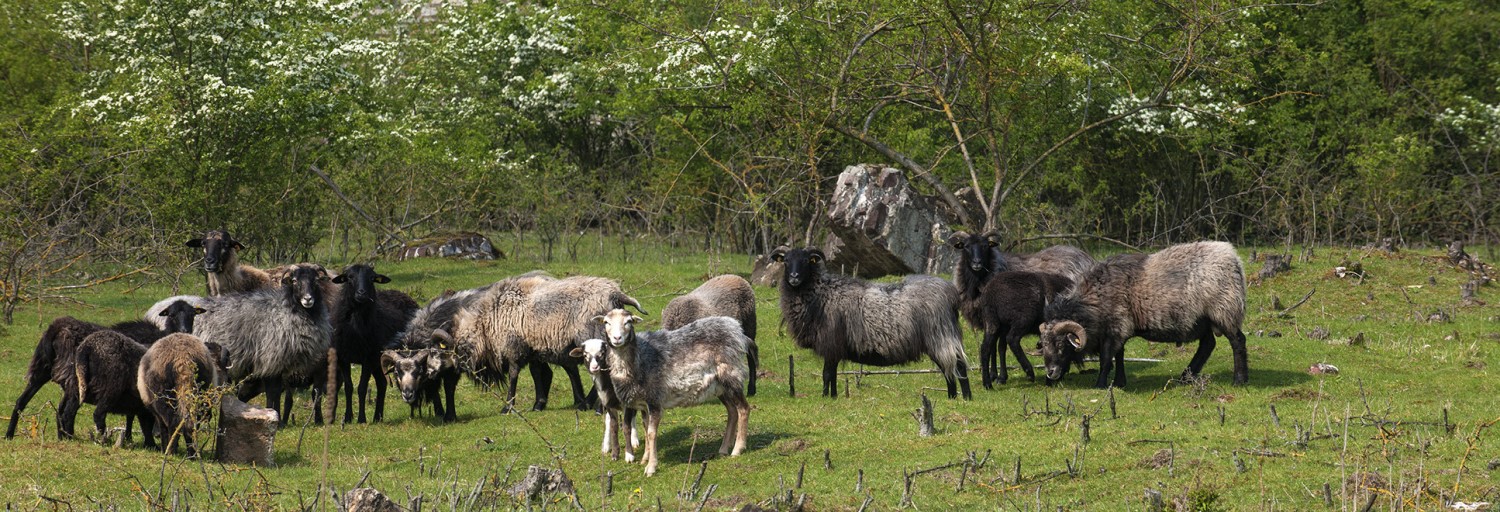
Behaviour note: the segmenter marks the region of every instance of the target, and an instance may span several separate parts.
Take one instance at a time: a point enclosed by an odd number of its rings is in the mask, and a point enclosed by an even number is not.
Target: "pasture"
[[[307,399],[299,399],[293,422],[277,435],[275,468],[239,467],[80,440],[57,441],[53,417],[59,389],[50,383],[25,410],[18,435],[0,450],[0,501],[9,509],[338,509],[329,498],[361,484],[379,489],[396,502],[428,510],[528,508],[527,502],[504,493],[534,465],[565,470],[577,497],[551,496],[529,505],[548,508],[738,510],[750,503],[770,509],[846,510],[867,509],[1140,510],[1156,492],[1167,510],[1444,510],[1449,502],[1500,502],[1500,397],[1493,372],[1500,367],[1500,298],[1494,285],[1479,288],[1478,298],[1490,305],[1460,305],[1459,286],[1470,277],[1447,263],[1440,249],[1376,250],[1325,248],[1279,250],[1293,256],[1293,269],[1261,282],[1253,278],[1263,266],[1240,247],[1251,282],[1248,289],[1249,386],[1230,387],[1230,351],[1222,338],[1199,383],[1175,381],[1196,348],[1131,340],[1126,355],[1161,362],[1126,362],[1129,386],[1111,392],[1093,389],[1094,374],[1072,372],[1058,388],[1029,382],[1013,368],[1009,384],[985,391],[978,380],[978,333],[965,329],[974,401],[947,400],[938,374],[846,376],[836,401],[818,397],[821,360],[794,345],[782,331],[776,289],[757,287],[762,377],[751,407],[749,448],[737,459],[716,456],[725,411],[717,404],[667,411],[662,424],[660,473],[645,479],[640,466],[604,459],[599,452],[602,420],[592,412],[572,410],[564,378],[554,378],[550,410],[501,415],[502,389],[460,384],[457,423],[445,425],[428,415],[410,418],[397,392],[388,397],[384,424],[313,426]],[[651,312],[645,327],[654,328],[665,302],[721,272],[749,275],[751,257],[649,243],[592,238],[579,248],[579,261],[542,265],[526,250],[498,262],[427,260],[376,263],[394,286],[423,302],[446,289],[471,287],[538,268],[558,276],[597,275],[616,279]],[[173,289],[132,280],[135,276],[69,294],[72,300],[24,306],[13,325],[0,327],[0,400],[13,405],[31,352],[48,321],[64,314],[103,324],[134,318]],[[924,392],[934,403],[936,435],[918,438],[913,414]],[[1364,277],[1335,277],[1333,268],[1346,260],[1362,263]],[[517,402],[529,405],[534,390],[523,371]],[[181,291],[201,294],[203,278],[189,273]],[[1341,373],[1313,376],[1307,369],[1315,363],[1333,364]],[[788,356],[795,362],[796,397],[788,396]],[[79,435],[91,430],[88,405],[80,411]],[[926,360],[901,369],[931,369]]]

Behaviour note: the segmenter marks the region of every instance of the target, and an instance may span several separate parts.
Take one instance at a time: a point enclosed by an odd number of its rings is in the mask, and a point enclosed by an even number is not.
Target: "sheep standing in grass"
[[[62,387],[62,396],[57,407],[57,434],[60,439],[73,437],[76,414],[79,404],[76,358],[78,348],[89,335],[107,327],[66,316],[55,319],[47,328],[34,351],[24,378],[26,384],[12,411],[6,432],[6,439],[13,438],[23,411],[37,392],[49,381]],[[142,320],[129,321],[111,325],[108,329],[118,332],[143,345],[148,344],[171,332],[185,332],[192,328],[194,315],[201,311],[184,303],[175,303],[157,315],[166,317],[166,329],[159,329],[152,323]],[[130,422],[127,418],[127,429]]]
[[[328,276],[312,266],[301,265],[284,277],[281,287],[213,297],[203,306],[211,312],[197,319],[193,333],[206,342],[219,343],[230,355],[228,380],[238,383],[238,393],[240,400],[248,400],[263,391],[267,394],[267,406],[278,411],[284,425],[291,411],[292,396],[289,392],[283,405],[280,394],[289,386],[309,380],[326,372],[332,329],[323,292]]]
[[[141,357],[136,374],[135,390],[138,398],[149,409],[162,430],[165,452],[175,452],[178,440],[185,440],[189,456],[197,453],[193,438],[197,424],[212,406],[207,402],[198,398],[200,393],[221,383],[220,367],[222,360],[215,350],[196,336],[184,333],[176,333],[159,340]]]
[[[431,403],[435,417],[440,417],[444,423],[457,421],[454,394],[462,373],[450,340],[447,344],[419,349],[397,349],[387,350],[382,353],[382,366],[392,373],[394,382],[403,400],[411,407],[411,416],[415,417],[426,404]],[[440,330],[435,332],[439,338],[447,338],[447,332]],[[446,392],[446,405],[441,394]]]
[[[353,401],[352,364],[359,364],[363,370],[358,389],[358,423],[366,423],[365,405],[370,379],[374,380],[376,389],[373,420],[379,423],[383,417],[387,384],[385,372],[381,371],[381,353],[395,338],[420,307],[408,294],[394,290],[376,290],[376,284],[390,283],[389,277],[378,273],[369,265],[358,264],[349,266],[331,281],[339,286],[339,297],[331,307],[332,342],[337,358],[336,386],[343,387],[346,400],[344,418],[345,424],[353,420]],[[333,392],[334,408],[336,412],[338,393],[336,388]]]
[[[985,284],[979,297],[973,301],[964,300],[960,309],[970,324],[983,332],[980,348],[982,383],[986,389],[991,389],[994,382],[1005,384],[1009,378],[1004,355],[1008,346],[1029,380],[1035,382],[1035,373],[1031,363],[1023,351],[1020,340],[1028,334],[1040,335],[1039,327],[1043,321],[1046,305],[1066,293],[1074,284],[1065,277],[1047,273],[1007,271],[994,274]],[[998,343],[1003,335],[1004,345]]]
[[[747,396],[755,396],[759,356],[758,348],[755,343],[757,323],[754,290],[748,281],[738,275],[720,275],[709,280],[688,294],[672,299],[662,311],[662,329],[677,329],[693,321],[711,316],[728,316],[739,321],[746,336],[750,341],[748,354],[749,376]]]
[[[209,296],[217,296],[229,293],[251,291],[275,286],[276,282],[265,271],[240,262],[238,253],[245,248],[240,242],[233,239],[227,230],[211,230],[202,238],[187,240],[186,246],[204,250],[204,268],[207,278],[207,290]]]
[[[1124,346],[1126,340],[1137,335],[1150,341],[1179,343],[1197,341],[1200,345],[1182,376],[1198,376],[1215,346],[1215,335],[1227,337],[1233,350],[1233,384],[1244,385],[1248,379],[1246,338],[1241,329],[1245,313],[1245,281],[1242,263],[1233,246],[1226,242],[1199,242],[1171,246],[1153,254],[1129,254],[1114,256],[1099,264],[1077,285],[1073,295],[1050,304],[1045,310],[1045,321],[1040,330],[1049,385],[1065,375],[1069,363],[1081,353],[1099,354],[1100,370],[1095,386],[1103,389],[1110,385],[1109,376],[1114,371],[1114,387],[1125,387]]]
[[[615,309],[592,319],[604,327],[608,347],[594,340],[587,340],[573,352],[584,357],[598,379],[607,378],[612,385],[611,391],[622,409],[637,409],[644,412],[645,450],[642,457],[647,477],[653,475],[658,465],[657,434],[664,409],[700,404],[716,398],[725,406],[727,415],[725,436],[719,450],[720,455],[738,456],[747,445],[749,406],[744,394],[744,384],[748,372],[745,361],[749,341],[738,322],[731,318],[719,316],[700,319],[677,329],[635,333],[633,325],[642,320],[622,309]],[[610,424],[613,420],[606,419],[606,445],[614,445]],[[598,365],[601,350],[605,366]],[[629,424],[628,418],[618,423]]]
[[[913,362],[925,354],[934,361],[945,376],[949,398],[957,398],[959,384],[965,399],[972,398],[967,373],[968,365],[958,321],[958,292],[952,284],[937,277],[922,275],[908,276],[898,283],[878,284],[824,271],[824,254],[815,248],[793,249],[782,247],[772,253],[772,260],[785,264],[780,287],[782,316],[790,334],[799,347],[810,349],[824,359],[823,396],[837,397],[837,367],[843,359],[872,366],[887,366]]]
[[[453,336],[460,348],[473,346],[468,370],[473,374],[505,372],[507,385],[506,408],[513,405],[520,368],[529,365],[536,391],[533,410],[545,410],[553,372],[547,364],[560,365],[570,378],[576,408],[585,409],[592,405],[584,395],[578,369],[579,359],[570,355],[570,349],[585,340],[598,337],[599,325],[588,320],[612,309],[621,308],[628,304],[640,309],[639,302],[622,292],[617,282],[604,278],[581,276],[558,279],[542,274],[528,274],[499,281],[455,316]]]
[[[107,415],[112,413],[139,419],[144,437],[144,447],[155,447],[153,435],[155,422],[151,413],[142,402],[136,387],[137,366],[148,348],[120,333],[109,330],[101,330],[88,335],[77,349],[75,367],[79,401],[71,401],[60,413],[72,417],[76,415],[80,402],[94,404],[93,422],[100,437],[107,433],[105,421]],[[128,419],[124,438],[129,439],[131,435]]]

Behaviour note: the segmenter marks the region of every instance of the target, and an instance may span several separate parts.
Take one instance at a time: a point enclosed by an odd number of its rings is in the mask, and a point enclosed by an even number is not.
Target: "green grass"
[[[1091,388],[1095,374],[1070,374],[1062,387],[1049,388],[1017,378],[991,392],[975,385],[974,401],[947,400],[938,375],[875,375],[840,383],[848,398],[818,398],[820,361],[782,334],[775,290],[758,287],[763,374],[752,404],[750,448],[738,459],[713,456],[723,431],[723,409],[716,405],[668,411],[663,422],[659,475],[645,479],[640,467],[600,456],[601,419],[569,409],[566,380],[559,371],[552,387],[553,410],[501,415],[498,389],[485,392],[466,382],[458,390],[459,423],[443,426],[424,416],[411,420],[399,398],[388,398],[387,422],[375,425],[307,426],[306,398],[300,399],[297,423],[277,434],[276,468],[246,468],[54,438],[53,409],[59,390],[50,384],[22,415],[22,432],[0,450],[0,501],[17,508],[96,508],[107,503],[131,510],[182,503],[211,509],[310,507],[333,510],[320,486],[343,492],[362,480],[403,504],[420,494],[427,510],[449,510],[455,499],[506,508],[525,505],[499,493],[533,465],[565,468],[586,509],[695,508],[702,497],[680,498],[704,469],[700,488],[716,485],[707,509],[738,509],[751,501],[774,508],[787,492],[814,510],[857,510],[869,496],[874,510],[901,506],[905,473],[956,464],[913,477],[910,498],[916,509],[1140,510],[1147,489],[1159,491],[1170,510],[1322,510],[1327,484],[1336,509],[1360,509],[1373,492],[1376,510],[1439,509],[1445,500],[1500,501],[1500,432],[1484,426],[1500,418],[1500,390],[1494,382],[1500,313],[1494,305],[1458,307],[1458,287],[1467,275],[1449,267],[1432,251],[1395,254],[1322,248],[1310,262],[1299,256],[1292,271],[1249,288],[1250,385],[1229,386],[1230,359],[1225,341],[1206,366],[1207,383],[1174,383],[1196,347],[1130,341],[1127,356],[1164,359],[1162,363],[1127,363],[1129,386],[1111,394]],[[613,277],[655,314],[673,297],[720,273],[749,273],[750,257],[648,244],[590,240],[581,247],[582,262],[541,265],[525,253],[502,262],[419,261],[377,264],[396,286],[423,301],[447,288],[470,287],[541,267],[557,275],[589,274]],[[83,304],[28,304],[0,337],[0,400],[14,400],[39,333],[52,318],[65,314],[103,323],[130,319],[170,289],[122,281],[75,294]],[[919,439],[911,414],[925,391],[935,404],[938,435]],[[1330,270],[1343,259],[1361,260],[1369,276],[1363,281],[1334,278]],[[1317,293],[1284,319],[1270,305],[1274,296],[1288,307],[1314,287]],[[1310,376],[1309,364],[1331,362],[1343,371],[1337,376]],[[795,358],[798,398],[787,396],[787,356]],[[529,405],[533,390],[524,374],[517,401]],[[601,475],[613,471],[613,495],[602,497]],[[1450,322],[1427,322],[1427,315],[1441,308],[1452,317]],[[969,332],[967,353],[977,362],[977,335]],[[87,405],[80,411],[79,432],[90,430]],[[1090,442],[1080,440],[1083,417],[1089,416]],[[1479,298],[1496,303],[1494,287],[1485,287]],[[971,452],[985,463],[977,468],[963,464]],[[1315,327],[1329,331],[1327,340],[1309,337]],[[1373,491],[1354,484],[1379,480]],[[1252,276],[1261,264],[1246,262]]]

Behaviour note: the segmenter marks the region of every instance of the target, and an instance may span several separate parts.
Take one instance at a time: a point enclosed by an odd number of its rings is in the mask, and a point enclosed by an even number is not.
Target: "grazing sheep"
[[[144,447],[155,447],[153,435],[155,423],[151,413],[142,402],[136,386],[138,364],[148,348],[121,333],[109,330],[101,330],[88,335],[77,348],[74,368],[81,402],[95,405],[93,419],[96,431],[101,437],[107,433],[105,421],[107,414],[118,414],[139,419],[144,437]],[[70,417],[76,416],[80,401],[72,401],[66,406],[69,410],[59,412]],[[131,437],[130,419],[126,420],[125,440]]]
[[[1233,350],[1233,384],[1244,385],[1248,378],[1246,339],[1241,329],[1245,313],[1245,281],[1242,263],[1232,245],[1226,242],[1199,242],[1171,246],[1153,254],[1130,254],[1114,256],[1101,263],[1080,282],[1072,296],[1059,299],[1048,306],[1040,332],[1049,385],[1066,374],[1068,363],[1082,353],[1098,353],[1101,367],[1095,386],[1106,389],[1112,369],[1115,387],[1125,386],[1124,341],[1136,335],[1151,341],[1180,343],[1198,340],[1200,345],[1182,376],[1198,376],[1215,346],[1215,335],[1227,337]]]
[[[719,450],[720,455],[739,456],[747,444],[749,405],[744,394],[744,383],[748,372],[745,361],[749,342],[738,322],[732,318],[719,316],[700,319],[678,329],[635,333],[633,325],[642,319],[621,309],[614,309],[592,320],[604,326],[608,347],[589,339],[574,351],[589,360],[589,368],[596,371],[596,378],[608,376],[621,408],[644,410],[645,448],[642,456],[647,477],[654,474],[658,463],[657,438],[661,417],[665,409],[701,404],[716,397],[725,407],[727,415],[725,436]],[[607,419],[606,444],[612,444],[612,433]],[[595,347],[602,349],[606,370],[599,365],[600,355]]]
[[[361,365],[362,374],[358,389],[359,403],[358,423],[366,423],[365,405],[370,381],[373,376],[376,388],[373,421],[380,422],[383,417],[387,383],[385,374],[381,369],[381,351],[393,341],[420,307],[408,294],[394,290],[376,290],[376,284],[390,283],[389,277],[376,273],[373,267],[363,264],[350,265],[331,281],[339,286],[339,297],[331,306],[332,344],[337,355],[337,386],[343,386],[346,400],[344,422],[349,423],[353,418],[353,401],[352,364]],[[335,412],[337,408],[337,388],[333,392]]]
[[[720,275],[709,280],[688,294],[672,299],[662,311],[662,329],[677,329],[695,320],[711,316],[728,316],[740,322],[746,336],[750,340],[748,356],[749,378],[747,396],[755,396],[759,355],[755,341],[757,324],[755,297],[753,289],[748,281],[738,275]]]
[[[447,345],[411,350],[387,350],[382,353],[382,366],[393,374],[393,379],[403,399],[411,407],[411,417],[415,417],[427,402],[433,405],[434,415],[441,418],[445,423],[457,421],[454,396],[461,374],[455,352]],[[448,337],[446,331],[438,330],[436,334],[440,337]],[[446,393],[446,407],[440,393]]]
[[[785,265],[779,289],[783,321],[799,347],[811,349],[824,359],[823,396],[837,398],[837,368],[840,361],[847,360],[866,365],[887,366],[913,362],[926,353],[944,374],[950,399],[958,395],[957,386],[961,384],[963,398],[970,399],[971,394],[967,373],[968,365],[958,321],[958,292],[952,284],[937,277],[922,275],[907,276],[897,284],[874,284],[860,279],[827,272],[823,266],[826,257],[816,248],[792,249],[781,247],[772,252],[772,259]]]
[[[267,396],[267,406],[277,411],[284,425],[288,421],[293,396],[288,392],[285,405],[280,403],[281,393],[289,387],[312,379],[326,369],[332,331],[322,285],[329,277],[313,267],[304,265],[296,268],[283,278],[282,287],[210,298],[203,306],[213,313],[198,318],[193,333],[206,342],[219,343],[230,355],[228,380],[238,383],[238,397],[245,401],[264,391]]]
[[[536,391],[533,410],[545,410],[553,374],[548,364],[560,365],[570,378],[576,408],[587,409],[592,403],[584,396],[577,365],[582,361],[570,355],[571,348],[587,339],[596,337],[600,326],[588,320],[609,310],[631,305],[641,310],[639,302],[622,292],[615,281],[603,278],[579,276],[560,279],[533,273],[499,281],[455,316],[453,336],[461,350],[472,346],[473,353],[468,370],[472,376],[505,372],[507,385],[506,408],[513,405],[520,368],[529,365]]]
[[[185,440],[189,456],[197,454],[193,438],[197,425],[212,408],[211,402],[198,399],[199,394],[221,382],[220,368],[222,361],[210,346],[199,338],[190,334],[176,333],[161,339],[145,352],[138,365],[136,385],[137,396],[151,412],[162,429],[164,451],[174,453],[179,439]]]
[[[980,349],[982,383],[988,390],[996,380],[1003,385],[1008,381],[1008,371],[1004,362],[1006,347],[1011,351],[1030,381],[1035,382],[1035,372],[1019,341],[1028,334],[1039,334],[1039,327],[1043,320],[1046,306],[1074,286],[1066,277],[1038,272],[1007,271],[993,274],[984,285],[978,298],[972,301],[962,300],[960,308],[968,322],[983,333]],[[1003,334],[1005,343],[997,348],[998,342]]]
[[[52,321],[39,341],[31,359],[24,379],[26,384],[12,411],[6,432],[6,439],[13,438],[21,415],[28,403],[47,381],[57,383],[62,389],[62,396],[57,408],[57,432],[60,439],[74,437],[75,412],[79,407],[77,375],[75,363],[77,349],[87,336],[106,328],[100,325],[65,316]],[[173,331],[157,329],[154,324],[143,320],[134,320],[111,325],[108,329],[121,333],[141,344],[148,344]],[[158,315],[166,315],[169,329],[191,329],[193,317],[199,310],[186,305],[175,303]]]
[[[216,296],[237,292],[244,292],[273,287],[277,281],[273,280],[265,271],[240,262],[238,252],[245,248],[240,242],[233,239],[227,230],[211,230],[202,238],[187,240],[186,246],[204,250],[204,268],[206,272],[208,296]]]

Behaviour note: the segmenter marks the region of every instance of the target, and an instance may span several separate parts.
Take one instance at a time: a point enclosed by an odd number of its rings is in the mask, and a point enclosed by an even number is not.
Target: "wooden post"
[[[924,392],[921,396],[921,406],[912,414],[918,423],[919,429],[919,436],[924,437],[931,437],[934,433],[935,429],[933,423],[933,405]]]
[[[794,363],[794,355],[788,355],[788,382],[789,396],[795,398],[796,395],[795,390],[795,385],[794,380],[795,376]]]

